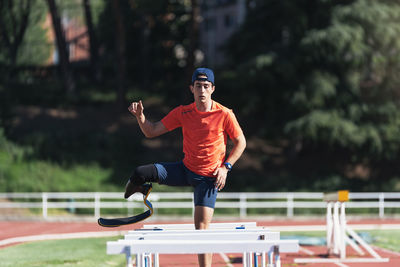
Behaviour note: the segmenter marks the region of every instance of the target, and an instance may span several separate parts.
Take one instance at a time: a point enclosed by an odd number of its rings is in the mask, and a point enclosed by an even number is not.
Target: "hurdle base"
[[[326,259],[318,258],[295,258],[294,261],[296,263],[364,263],[385,262],[389,262],[389,258],[350,258],[342,259],[330,258]]]

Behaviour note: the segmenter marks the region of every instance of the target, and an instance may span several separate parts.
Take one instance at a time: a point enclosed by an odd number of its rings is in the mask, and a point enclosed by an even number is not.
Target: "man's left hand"
[[[221,166],[214,171],[213,175],[216,177],[215,186],[218,190],[219,191],[223,189],[225,185],[228,171],[225,166]]]

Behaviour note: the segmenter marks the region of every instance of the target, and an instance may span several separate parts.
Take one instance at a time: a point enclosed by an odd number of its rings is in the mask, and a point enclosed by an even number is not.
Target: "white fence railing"
[[[70,192],[60,193],[44,192],[42,193],[0,193],[0,214],[4,214],[4,209],[33,208],[41,209],[43,217],[48,218],[48,209],[67,209],[71,211],[78,209],[93,209],[95,218],[100,217],[101,209],[126,209],[128,215],[132,215],[135,208],[142,210],[144,206],[140,195],[136,194],[127,200],[123,200],[123,193],[99,192]],[[238,209],[241,218],[245,218],[248,214],[248,210],[253,208],[264,209],[285,209],[287,217],[294,217],[294,209],[326,209],[326,204],[323,200],[323,193],[319,192],[265,192],[251,193],[247,192],[227,193],[219,192],[216,208],[220,209],[231,208]],[[377,209],[377,215],[381,218],[385,217],[385,209],[392,208],[400,208],[400,192],[352,192],[348,194],[350,200],[346,205],[347,209],[355,208],[362,209]],[[149,195],[149,199],[154,205],[156,215],[158,209],[172,208],[175,209],[193,209],[193,194],[188,192],[180,193],[158,193],[154,192]],[[371,210],[367,211],[371,215]]]

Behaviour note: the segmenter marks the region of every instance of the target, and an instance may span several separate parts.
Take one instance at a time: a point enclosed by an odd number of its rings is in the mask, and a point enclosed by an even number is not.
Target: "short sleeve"
[[[166,128],[170,131],[182,126],[181,121],[181,110],[182,106],[178,106],[169,112],[161,121]]]
[[[227,115],[225,121],[225,130],[231,139],[235,139],[241,135],[243,134],[242,130],[232,110],[227,111]]]

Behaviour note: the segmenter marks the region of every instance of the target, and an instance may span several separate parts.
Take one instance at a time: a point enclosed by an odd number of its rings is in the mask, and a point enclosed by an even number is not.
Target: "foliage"
[[[64,166],[44,160],[38,160],[32,157],[33,153],[33,149],[29,147],[21,147],[7,140],[1,130],[0,133],[0,190],[4,192],[32,192],[55,191],[100,191],[116,189],[107,183],[111,172],[94,164],[83,165],[81,164],[75,164],[71,166]]]
[[[23,25],[24,21],[22,7],[25,6],[26,0],[7,1],[5,1],[0,9],[0,16],[2,17],[3,27],[1,31],[0,40],[0,63],[7,64],[28,65],[43,64],[48,59],[50,50],[47,43],[46,30],[42,27],[46,16],[46,10],[44,1],[30,0],[30,4],[27,10],[27,26]],[[22,37],[18,35],[22,33]],[[18,41],[19,37],[22,40]],[[16,57],[14,60],[14,53]],[[13,49],[16,49],[15,53]]]
[[[361,0],[345,6],[339,6],[333,9],[331,23],[326,29],[310,30],[301,42],[301,47],[309,57],[305,63],[312,69],[293,96],[292,101],[298,108],[300,116],[287,124],[286,131],[294,135],[300,135],[304,140],[320,141],[329,144],[350,149],[363,155],[373,156],[375,160],[396,158],[400,144],[399,134],[400,128],[399,96],[397,92],[399,81],[397,73],[400,69],[400,43],[397,37],[400,32],[400,27],[398,26],[400,5],[387,2]]]
[[[399,84],[400,56],[399,25],[400,3],[394,0],[299,0],[293,1],[265,0],[250,0],[245,22],[224,48],[228,59],[227,63],[216,70],[218,84],[214,95],[215,99],[234,109],[248,139],[247,160],[242,170],[236,169],[226,190],[333,190],[343,188],[355,190],[398,190],[400,138]],[[121,186],[121,180],[136,164],[155,160],[153,155],[176,160],[181,148],[169,139],[161,139],[162,146],[147,148],[139,131],[132,137],[132,128],[123,130],[123,120],[108,108],[117,98],[116,93],[115,20],[111,1],[91,0],[96,32],[99,38],[100,52],[104,78],[102,84],[91,84],[90,70],[85,62],[72,65],[77,78],[77,91],[67,96],[60,86],[56,67],[26,68],[26,64],[41,65],[51,51],[42,25],[46,14],[45,1],[31,1],[29,24],[19,49],[16,63],[10,67],[10,55],[5,49],[4,35],[0,37],[0,124],[9,140],[2,136],[9,150],[0,149],[1,156],[9,165],[1,165],[2,188],[20,191],[22,185],[27,190],[86,190],[92,182],[91,191],[101,183]],[[190,1],[178,0],[146,1],[120,1],[126,37],[127,87],[128,100],[142,98],[148,103],[158,97],[157,108],[146,106],[146,114],[158,120],[174,105],[181,104],[180,93],[187,85],[184,69],[190,38],[188,33]],[[77,119],[51,118],[42,115],[43,123],[24,128],[17,123],[26,115],[14,108],[18,106],[21,111],[29,104],[41,108],[71,108],[78,114]],[[63,15],[83,23],[82,0],[65,1],[57,0],[57,4]],[[7,18],[7,31],[12,26],[10,15],[20,16],[15,4],[13,9],[2,8],[0,12],[1,17]],[[98,116],[90,116],[83,122],[79,118],[82,109],[91,110]],[[263,139],[260,146],[250,144],[253,139]],[[39,182],[24,181],[33,174]],[[8,79],[11,71],[15,70],[17,79]],[[113,118],[105,124],[105,112]],[[52,178],[59,177],[58,185]],[[29,3],[21,0],[12,3]]]
[[[180,46],[185,47],[187,44],[186,29],[188,21],[188,17],[186,7],[183,1],[176,1],[166,0],[151,2],[144,0],[139,1],[122,1],[120,2],[126,35],[127,58],[128,58],[127,64],[129,80],[135,84],[135,86],[140,86],[153,93],[161,93],[171,98],[171,101],[176,101],[176,93],[183,88],[181,82],[182,78],[182,68],[178,66],[178,62],[175,53],[175,49]],[[114,61],[115,45],[114,26],[115,22],[112,10],[111,1],[107,1],[106,5],[100,17],[99,23],[97,27],[100,40],[105,47],[105,51],[103,59],[105,63],[105,68],[109,69],[112,74],[114,71]]]
[[[260,122],[259,133],[272,140],[284,137],[289,140],[289,150],[295,152],[295,160],[304,159],[308,157],[320,157],[314,164],[301,166],[294,163],[292,171],[305,174],[312,168],[316,170],[321,169],[349,177],[348,169],[360,164],[374,170],[363,176],[369,178],[388,178],[397,175],[400,169],[391,167],[399,156],[400,142],[399,80],[400,60],[399,23],[400,6],[398,1],[378,1],[368,0],[346,1],[325,0],[303,1],[271,1],[251,1],[253,8],[249,10],[246,22],[230,42],[225,51],[231,56],[230,70],[223,72],[226,90],[238,97],[236,105],[242,108],[244,113]],[[323,158],[336,164],[315,164]],[[360,172],[352,176],[361,177]],[[256,25],[267,25],[260,28]]]

